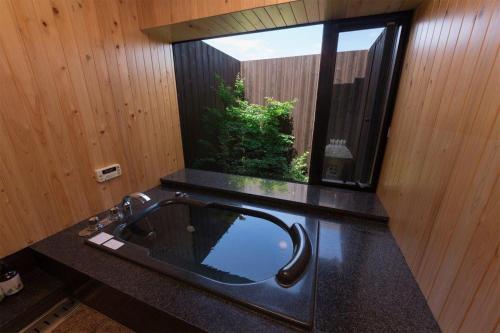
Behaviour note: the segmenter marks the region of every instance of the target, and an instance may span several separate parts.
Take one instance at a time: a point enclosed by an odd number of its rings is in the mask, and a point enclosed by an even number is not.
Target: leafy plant
[[[287,178],[303,182],[308,182],[308,178],[307,173],[308,170],[307,161],[309,154],[309,152],[306,152],[293,158],[291,162],[289,171],[288,172]]]
[[[296,101],[280,101],[270,98],[265,99],[264,105],[252,104],[244,98],[245,88],[243,80],[238,74],[233,87],[227,86],[221,78],[217,77],[218,85],[216,91],[218,96],[222,103],[222,108],[209,108],[203,116],[203,139],[199,142],[202,146],[203,155],[195,161],[195,167],[229,173],[277,179],[286,179],[300,181],[307,181],[307,152],[297,157],[293,145],[295,139],[292,134],[293,125],[292,112]]]

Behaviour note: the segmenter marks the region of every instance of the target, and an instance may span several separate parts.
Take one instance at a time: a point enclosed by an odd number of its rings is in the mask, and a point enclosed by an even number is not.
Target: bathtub
[[[205,200],[187,195],[177,196],[173,194],[151,203],[122,220],[109,225],[104,230],[123,246],[113,248],[87,240],[87,244],[134,262],[243,305],[292,323],[307,327],[312,327],[315,291],[318,227],[317,220],[303,216],[246,202],[221,200]]]

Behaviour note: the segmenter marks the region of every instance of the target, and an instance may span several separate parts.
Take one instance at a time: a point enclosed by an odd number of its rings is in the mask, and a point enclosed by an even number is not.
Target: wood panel
[[[237,0],[218,0],[214,1],[196,0],[185,1],[179,0],[168,1],[160,0],[142,0],[139,6],[142,29],[156,39],[171,42],[194,40],[217,36],[255,31],[272,28],[319,22],[328,20],[381,14],[413,9],[424,0],[380,0],[374,1],[362,0],[297,0],[293,1],[279,0],[255,0],[251,1]]]
[[[500,3],[496,0],[428,0],[419,7],[415,17],[401,80],[378,192],[391,217],[390,226],[441,328],[446,332],[487,332],[498,331],[498,316],[500,309],[499,270],[500,222],[500,96],[497,91],[500,86],[499,36],[500,26]]]
[[[251,103],[263,104],[266,97],[271,97],[281,101],[290,100],[296,100],[293,116],[294,122],[293,134],[296,138],[295,143],[295,148],[299,154],[307,151],[311,152],[312,130],[314,119],[319,70],[320,55],[303,56],[247,61],[241,62],[241,68],[242,76],[246,85],[246,96]]]
[[[1,0],[0,5],[0,232],[0,257],[7,255],[118,202],[125,193],[146,189],[157,184],[160,176],[183,167],[183,162],[171,45],[151,41],[140,31],[135,0],[112,0],[108,1],[86,0]],[[123,176],[101,185],[94,180],[93,169],[117,162],[122,165]]]
[[[137,3],[139,12],[139,16],[141,28],[143,29],[193,20],[201,18],[219,15],[266,6],[289,2],[291,0],[212,0],[208,1],[204,0],[142,0]]]
[[[173,46],[173,50],[180,115],[186,167],[191,167],[196,159],[206,155],[206,149],[199,143],[200,139],[206,139],[202,124],[203,116],[207,109],[217,107],[222,108],[222,103],[216,93],[218,82],[216,76],[220,77],[227,85],[233,85],[240,70],[240,62],[234,58],[201,41],[178,43]]]
[[[279,100],[297,100],[293,112],[294,124],[295,148],[299,154],[311,150],[313,128],[316,103],[320,58],[320,54],[303,56],[247,61],[241,62],[241,72],[246,84],[246,96],[251,103],[263,104],[265,97],[272,97]],[[357,78],[363,78],[365,75],[367,51],[352,51],[348,52],[339,52],[336,64],[335,88],[337,92],[349,90]],[[342,123],[339,127],[347,127]],[[344,100],[344,104],[349,102]]]

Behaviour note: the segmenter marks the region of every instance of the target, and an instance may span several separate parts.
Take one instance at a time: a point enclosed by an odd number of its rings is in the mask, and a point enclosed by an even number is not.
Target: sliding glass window
[[[311,182],[316,183],[366,189],[374,189],[377,182],[381,159],[383,154],[389,122],[403,48],[401,36],[403,23],[388,17],[374,22],[352,21],[331,22],[325,26],[320,74],[311,170]]]

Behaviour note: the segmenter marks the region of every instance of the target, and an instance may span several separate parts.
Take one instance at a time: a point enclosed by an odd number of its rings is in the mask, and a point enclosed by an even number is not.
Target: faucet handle
[[[120,211],[118,207],[114,206],[115,207],[110,208],[109,213],[109,217],[111,221],[116,221],[120,219]]]
[[[93,216],[87,220],[87,226],[83,229],[79,231],[78,235],[81,237],[88,237],[94,234],[104,227],[103,226],[102,224],[101,224],[98,216]]]
[[[100,223],[99,225],[99,221],[100,221],[98,216],[94,216],[88,219],[88,229],[91,230],[96,231],[100,229],[101,227]]]
[[[123,202],[122,207],[123,213],[131,213],[131,204],[130,200],[127,200]]]

